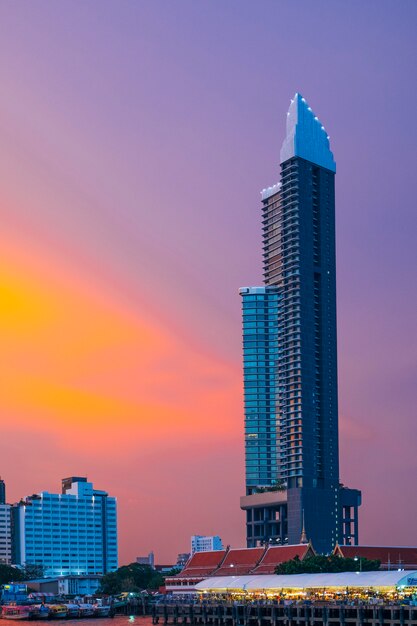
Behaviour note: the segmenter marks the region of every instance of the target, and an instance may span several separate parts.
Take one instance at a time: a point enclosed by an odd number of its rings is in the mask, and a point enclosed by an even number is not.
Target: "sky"
[[[279,155],[290,98],[300,91],[327,129],[337,164],[337,274],[341,480],[364,493],[360,524],[360,543],[415,545],[417,455],[416,214],[415,210],[417,5],[414,1],[271,0],[222,2],[105,0],[86,2],[39,0],[31,3],[0,2],[0,475],[6,480],[9,502],[42,490],[57,492],[64,476],[84,475],[118,499],[120,563],[126,563],[154,549],[157,562],[175,562],[177,553],[189,550],[190,534],[220,534],[225,544],[244,546],[244,516],[238,505],[244,488],[240,302],[237,288],[262,283],[260,190],[279,180]]]

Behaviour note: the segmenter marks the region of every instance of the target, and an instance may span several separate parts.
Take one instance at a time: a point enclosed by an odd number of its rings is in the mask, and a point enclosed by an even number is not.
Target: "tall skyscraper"
[[[303,529],[318,551],[327,552],[337,543],[358,543],[358,510],[361,495],[359,491],[346,489],[339,482],[337,364],[335,232],[335,164],[325,129],[301,95],[296,93],[287,114],[286,136],[282,145],[280,182],[262,192],[264,287],[241,288],[243,312],[243,339],[246,455],[246,495],[240,503],[247,515],[247,544],[252,547],[269,541],[299,543]]]
[[[0,504],[5,504],[6,502],[6,488],[4,480],[0,478]]]
[[[18,565],[41,565],[46,576],[55,576],[77,574],[90,575],[100,575],[117,569],[118,564],[116,499],[110,496],[104,491],[94,489],[93,484],[83,477],[73,477],[62,480],[62,494],[52,494],[45,491],[27,498],[12,506],[13,562]]]
[[[6,488],[4,480],[0,479],[0,564],[2,563],[11,564],[11,522],[10,505],[6,504]]]

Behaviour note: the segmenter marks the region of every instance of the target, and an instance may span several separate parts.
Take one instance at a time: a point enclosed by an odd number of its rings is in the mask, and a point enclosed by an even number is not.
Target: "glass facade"
[[[357,542],[357,509],[360,503],[360,492],[346,489],[342,494],[339,482],[337,365],[335,225],[335,164],[326,131],[303,98],[297,93],[287,114],[287,133],[281,152],[281,169],[280,182],[262,192],[262,212],[264,279],[265,286],[242,289],[246,468],[246,493],[252,500],[245,500],[242,508],[247,511],[247,542],[249,547],[268,540],[299,543],[304,518],[307,535],[318,551],[328,552],[335,543],[350,535],[352,528],[343,531],[342,499],[349,499],[356,511],[355,538]],[[266,506],[258,496],[273,485],[286,489],[287,534],[279,533],[270,523],[277,505],[282,506],[282,496],[274,504],[270,497]]]
[[[278,311],[280,298],[278,290],[274,287],[240,288],[242,299],[243,341],[244,382],[245,440],[246,470],[246,482],[248,494],[254,488],[261,486],[273,486],[277,480],[278,451],[277,446],[278,425],[277,420],[277,380],[276,376],[279,347]]]
[[[0,503],[0,564],[2,563],[11,564],[11,544],[12,540],[11,533],[11,524],[10,505],[6,504]]]
[[[266,284],[279,287],[282,298],[280,310],[281,356],[278,365],[280,420],[280,457],[279,476],[290,487],[329,485],[338,483],[337,361],[335,261],[334,173],[295,156],[281,165],[281,184],[277,192],[263,198],[263,225],[264,279]]]
[[[221,550],[223,549],[223,545],[220,536],[211,536],[193,535],[191,538],[191,554],[194,554],[196,552],[201,552]]]
[[[53,494],[45,492],[30,497],[13,507],[14,545],[14,563],[25,565],[40,565],[44,568],[46,576],[57,576],[73,574],[102,574],[117,569],[118,561],[117,538],[117,520],[116,499],[103,491],[95,490],[92,484],[83,479],[76,479],[63,494]]]

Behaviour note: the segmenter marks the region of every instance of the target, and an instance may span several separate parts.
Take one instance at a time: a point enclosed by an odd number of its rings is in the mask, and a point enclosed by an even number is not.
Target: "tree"
[[[0,563],[0,585],[7,584],[13,582],[18,582],[24,579],[21,570],[12,566],[5,564]]]
[[[39,564],[26,564],[21,571],[22,576],[21,580],[32,580],[40,578],[43,578],[45,573],[45,567]]]
[[[182,568],[177,566],[175,566],[170,570],[168,571],[163,574],[164,579],[168,577],[173,577],[180,573],[182,570]]]
[[[287,482],[281,479],[277,481],[276,481],[271,485],[263,487],[257,487],[255,490],[256,493],[263,493],[270,492],[285,491],[287,488]]]
[[[135,592],[147,589],[157,589],[164,584],[164,576],[157,572],[148,565],[143,565],[136,563],[131,563],[105,575],[101,580],[100,591],[105,594],[116,595],[124,591]]]
[[[120,576],[115,572],[110,572],[102,577],[100,584],[100,592],[110,595],[116,595],[122,592],[122,580]]]
[[[333,554],[328,556],[324,555],[319,555],[307,557],[301,561],[298,556],[277,566],[275,573],[289,575],[307,573],[332,573],[352,571],[374,571],[379,569],[380,565],[380,561],[376,560],[371,560],[360,557],[360,563],[356,559],[341,557]]]

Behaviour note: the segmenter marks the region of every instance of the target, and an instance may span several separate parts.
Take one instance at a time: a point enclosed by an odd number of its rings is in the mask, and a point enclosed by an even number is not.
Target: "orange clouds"
[[[154,547],[160,557],[172,558],[179,551],[187,548],[190,535],[195,532],[220,532],[243,541],[243,526],[237,500],[243,478],[243,439],[241,435],[241,371],[195,347],[195,341],[186,342],[152,316],[150,307],[136,299],[131,306],[118,299],[102,279],[70,267],[64,255],[60,261],[22,242],[0,241],[0,414],[2,418],[2,436],[0,440],[0,470],[7,480],[10,501],[45,488],[55,492],[63,475],[86,474],[96,485],[119,497],[120,562],[129,562],[139,553]],[[166,516],[162,511],[173,511],[168,530]],[[220,502],[224,518],[219,521],[217,513]]]
[[[0,256],[0,340],[2,347],[0,366],[0,411],[18,424],[59,436],[64,447],[69,433],[77,438],[77,446],[82,448],[91,440],[90,435],[103,446],[113,447],[115,437],[130,446],[157,438],[157,430],[165,438],[214,438],[236,432],[236,424],[240,417],[240,372],[184,344],[171,332],[149,319],[149,312],[137,303],[134,311],[118,302],[110,293],[64,267],[56,267],[53,259],[38,253],[31,254],[23,246],[2,242]]]

